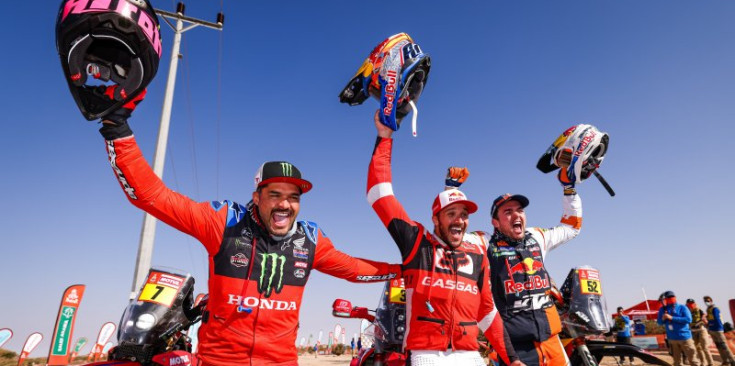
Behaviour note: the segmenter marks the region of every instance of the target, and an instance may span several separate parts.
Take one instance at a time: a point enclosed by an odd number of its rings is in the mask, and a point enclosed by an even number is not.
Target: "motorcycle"
[[[610,333],[609,315],[602,293],[599,271],[589,266],[582,266],[571,269],[561,288],[552,287],[549,293],[557,308],[562,324],[561,340],[572,366],[597,366],[605,356],[614,357],[616,361],[621,357],[632,357],[641,361],[645,364],[650,364],[664,366],[670,366],[667,362],[634,345],[630,344],[591,339],[591,337],[602,336]]]
[[[336,299],[333,304],[333,316],[343,318],[362,319],[367,325],[361,333],[361,342],[363,347],[351,361],[349,366],[402,366],[406,364],[407,359],[403,349],[403,341],[405,332],[406,312],[405,302],[406,298],[404,285],[402,279],[395,279],[386,283],[377,308],[373,311],[363,307],[353,307],[350,301],[341,299]]]
[[[195,306],[193,297],[194,279],[190,274],[177,271],[151,268],[146,281],[139,291],[135,300],[130,303],[122,315],[117,336],[119,344],[108,352],[108,360],[89,364],[87,366],[115,365],[120,366],[147,366],[151,365],[168,366],[187,366],[195,364],[192,348],[191,339],[187,334],[189,327],[201,320],[202,312],[208,301],[203,300]]]
[[[589,266],[582,266],[571,269],[560,290],[553,286],[549,293],[558,310],[563,329],[560,337],[572,366],[598,366],[604,357],[614,357],[616,361],[622,356],[635,358],[648,365],[671,366],[667,362],[634,345],[593,339],[610,333],[609,315],[602,293],[599,271]],[[405,291],[401,278],[386,283],[377,309],[373,311],[363,307],[353,307],[349,300],[336,299],[333,305],[333,317],[362,319],[370,324],[361,336],[364,347],[351,361],[350,366],[402,366],[407,363],[402,344],[405,331]]]

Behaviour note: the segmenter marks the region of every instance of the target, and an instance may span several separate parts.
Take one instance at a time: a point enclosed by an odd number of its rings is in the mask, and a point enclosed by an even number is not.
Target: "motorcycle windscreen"
[[[365,319],[362,319],[360,327],[361,330],[360,333],[361,346],[364,348],[369,348],[373,345],[374,335],[374,327],[373,323]]]
[[[593,335],[605,333],[609,332],[609,327],[606,304],[602,291],[599,271],[589,266],[581,266],[571,270],[564,283],[561,292],[567,299],[569,306],[569,319],[572,321],[576,331],[580,334],[588,334]]]
[[[152,268],[149,272],[147,280],[140,290],[136,299],[129,304],[122,317],[118,333],[118,341],[121,345],[123,342],[142,345],[155,343],[163,335],[179,329],[184,324],[189,324],[183,308],[192,306],[192,294],[195,279],[188,274],[184,274],[171,270],[164,270]]]

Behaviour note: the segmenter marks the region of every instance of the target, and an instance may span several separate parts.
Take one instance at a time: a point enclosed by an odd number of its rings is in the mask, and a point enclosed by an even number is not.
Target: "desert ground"
[[[349,365],[351,359],[350,355],[335,356],[333,355],[321,355],[316,358],[312,355],[303,355],[299,357],[299,366],[340,365]],[[673,365],[673,359],[664,351],[654,351],[653,353]],[[618,366],[617,360],[607,357],[601,361],[601,366]],[[714,355],[717,366],[719,363],[719,355],[713,354]],[[635,365],[643,365],[640,361]],[[624,365],[628,366],[627,361]]]

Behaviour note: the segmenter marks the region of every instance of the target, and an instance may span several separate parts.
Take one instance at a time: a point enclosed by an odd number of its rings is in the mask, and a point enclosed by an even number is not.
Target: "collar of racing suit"
[[[517,246],[526,242],[526,241],[531,234],[526,231],[523,240],[515,240],[495,229],[495,230],[491,239],[493,242],[497,242],[502,241],[511,246]]]
[[[432,231],[431,236],[438,244],[439,244],[445,248],[447,248],[451,250],[456,249],[446,243],[438,236],[434,233]],[[464,241],[464,238],[463,239]]]

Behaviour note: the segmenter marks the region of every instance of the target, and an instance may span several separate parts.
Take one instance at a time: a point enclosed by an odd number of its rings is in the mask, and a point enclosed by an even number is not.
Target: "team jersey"
[[[488,253],[491,268],[490,275],[494,298],[500,315],[513,342],[530,341],[541,342],[561,332],[561,325],[557,310],[548,294],[552,282],[544,264],[544,259],[547,253],[578,235],[582,222],[582,209],[581,198],[576,194],[563,196],[563,214],[560,225],[547,229],[533,227],[526,230],[524,239],[515,241],[495,230],[489,242]]]
[[[368,200],[397,245],[402,255],[402,274],[406,290],[407,320],[404,348],[408,350],[437,351],[457,350],[466,351],[478,350],[477,336],[480,331],[484,333],[500,356],[508,364],[517,358],[495,307],[490,289],[488,261],[485,248],[488,242],[482,233],[465,234],[461,245],[455,248],[449,246],[419,223],[411,220],[393,193],[390,166],[392,143],[391,138],[378,138],[369,168],[367,194]]]
[[[196,203],[185,196],[168,189],[150,168],[139,149],[133,136],[116,136],[103,128],[110,164],[130,202],[167,224],[198,239],[207,250],[209,265],[209,300],[202,324],[198,334],[199,344],[198,356],[204,364],[221,365],[243,364],[258,365],[295,365],[297,361],[296,341],[300,306],[304,288],[312,269],[354,282],[383,281],[400,276],[400,267],[351,257],[337,250],[314,222],[298,221],[284,237],[272,237],[260,222],[257,207],[251,203],[243,205],[230,201]]]

